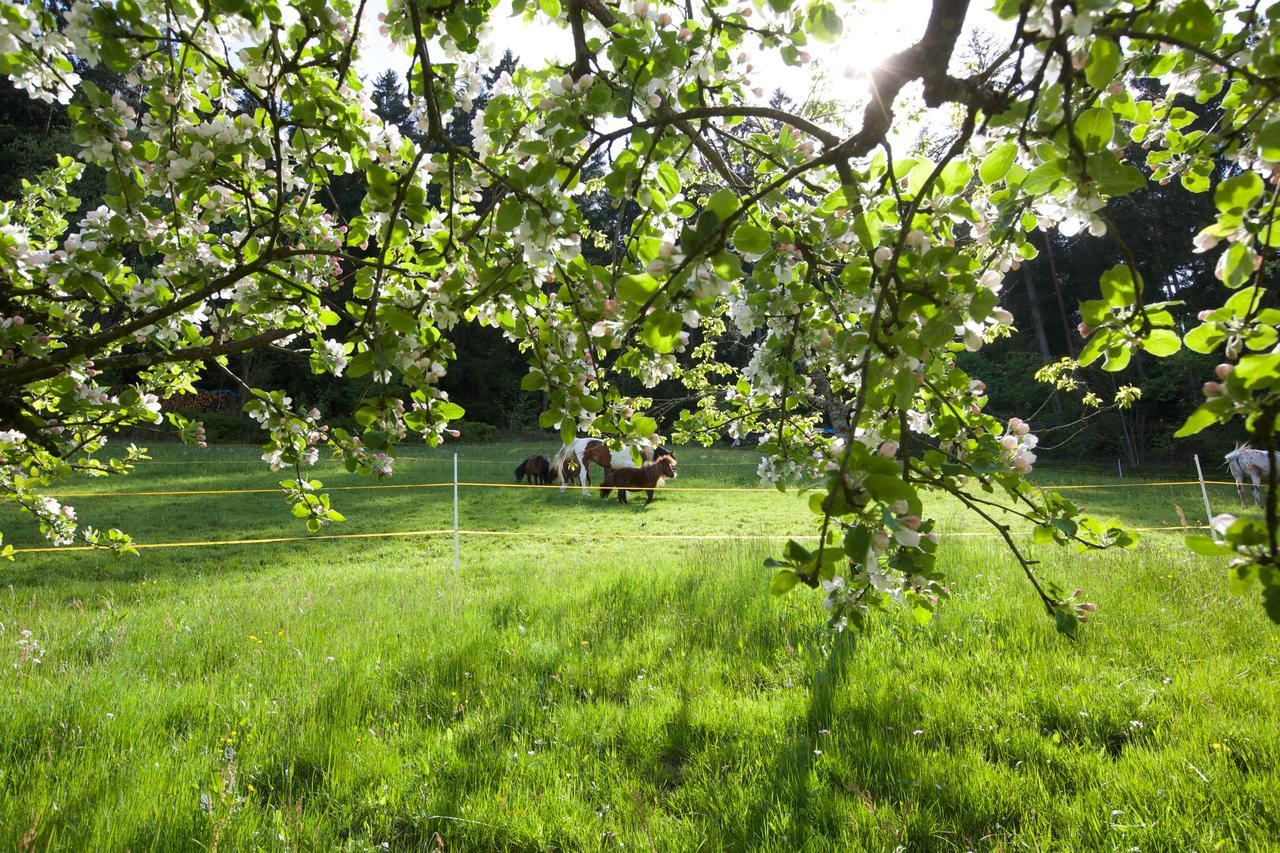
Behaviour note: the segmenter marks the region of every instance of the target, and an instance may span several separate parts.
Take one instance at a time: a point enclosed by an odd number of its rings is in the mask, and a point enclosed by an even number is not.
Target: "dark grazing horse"
[[[541,455],[534,455],[521,462],[515,469],[515,482],[520,483],[527,477],[530,484],[549,485],[552,481],[552,472],[550,460]]]

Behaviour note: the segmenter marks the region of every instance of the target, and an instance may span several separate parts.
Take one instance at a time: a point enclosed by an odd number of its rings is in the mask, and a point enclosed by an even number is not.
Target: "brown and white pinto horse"
[[[591,438],[577,438],[574,442],[563,446],[553,461],[553,469],[562,470],[565,463],[576,461],[580,467],[579,479],[583,494],[587,496],[590,483],[589,467],[592,462],[608,472],[616,468],[634,468],[638,465],[632,454],[633,449],[639,454],[642,465],[663,457],[675,457],[668,449],[648,442],[632,447],[612,452],[603,440]],[[562,493],[569,478],[562,477],[561,488]]]

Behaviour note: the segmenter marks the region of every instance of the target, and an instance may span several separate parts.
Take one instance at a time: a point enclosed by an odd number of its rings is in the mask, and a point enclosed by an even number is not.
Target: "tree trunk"
[[[1049,346],[1033,275],[1028,264],[1023,264],[1022,269],[1027,290],[1028,301],[1037,343],[1044,361],[1045,365],[1052,363],[1054,358]],[[1063,414],[1061,401],[1056,388],[1052,393],[1051,404],[1056,420],[1061,423]]]
[[[1069,354],[1073,357],[1078,354],[1077,333],[1072,327],[1063,296],[1057,272],[1051,237],[1047,233],[1043,233],[1044,248],[1049,267],[1052,282],[1064,333],[1065,345]]]
[[[834,432],[838,435],[848,435],[850,408],[848,404],[836,396],[828,378],[822,369],[815,368],[810,373],[810,377],[819,393],[823,398],[827,414]]]

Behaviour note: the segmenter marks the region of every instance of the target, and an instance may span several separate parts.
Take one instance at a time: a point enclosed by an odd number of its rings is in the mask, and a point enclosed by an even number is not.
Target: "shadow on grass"
[[[817,757],[814,744],[820,740],[819,732],[831,729],[835,699],[844,678],[855,642],[849,630],[838,634],[823,668],[815,674],[806,715],[790,742],[779,753],[768,776],[772,781],[767,795],[760,798],[746,823],[746,837],[739,841],[750,847],[760,842],[768,828],[770,811],[776,803],[791,811],[793,826],[805,826],[811,797],[809,782]]]

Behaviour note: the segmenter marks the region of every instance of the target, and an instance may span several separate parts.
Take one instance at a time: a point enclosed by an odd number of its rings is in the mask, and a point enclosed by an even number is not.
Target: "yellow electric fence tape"
[[[281,488],[256,488],[250,489],[167,490],[120,492],[76,492],[48,493],[51,498],[136,497],[284,493]],[[1043,490],[1100,489],[1135,487],[1199,486],[1199,481],[1108,484],[1085,484],[1041,486]],[[358,491],[388,489],[438,488],[454,486],[452,482],[372,484],[324,487],[323,491]],[[660,491],[765,493],[777,490],[765,487],[688,487],[664,485],[660,487]],[[458,487],[512,489],[563,489],[558,485],[550,485],[503,483],[459,482]],[[1234,482],[1218,481],[1206,481],[1206,485],[1235,486]],[[581,489],[580,485],[573,483],[562,487],[567,491]],[[644,491],[631,486],[627,491]],[[597,483],[589,488],[599,488]]]
[[[714,541],[767,541],[817,538],[817,534],[767,535],[735,534],[605,534],[595,533],[523,531],[459,530],[458,535],[473,537],[517,537],[535,539],[587,538],[599,542],[613,540]],[[335,534],[319,536],[299,536],[159,543],[134,543],[137,549],[155,549],[252,545],[297,542],[313,542],[361,539],[396,538],[453,534],[453,529]],[[37,553],[90,551],[98,550],[90,546],[14,548],[14,553]],[[1139,532],[1208,529],[1205,525],[1128,528]],[[1001,534],[985,531],[967,531],[943,534],[944,538],[967,537],[995,538]],[[1014,535],[1030,535],[1032,531],[1018,531]]]

